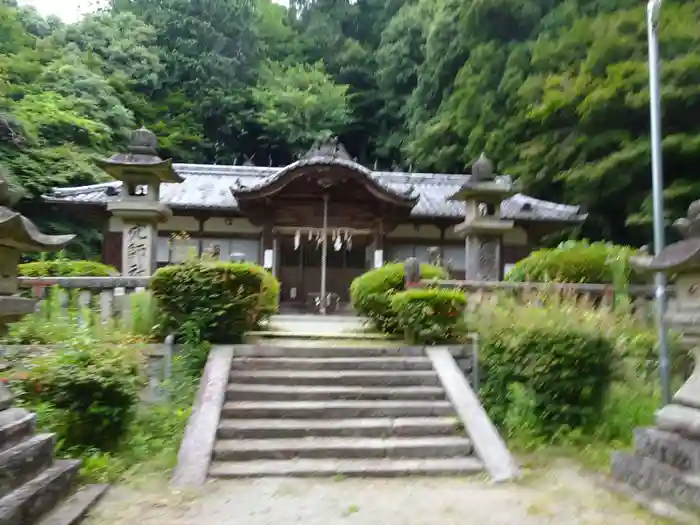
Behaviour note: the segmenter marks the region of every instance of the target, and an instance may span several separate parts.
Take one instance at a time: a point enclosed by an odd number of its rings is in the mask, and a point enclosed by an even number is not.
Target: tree
[[[350,122],[351,118],[347,95],[348,86],[335,84],[319,62],[313,65],[299,65],[287,66],[277,63],[269,63],[261,74],[260,83],[253,91],[253,96],[256,106],[256,120],[263,130],[263,135],[273,149],[286,158],[284,162],[292,161],[294,154],[302,153],[315,142],[341,133]]]

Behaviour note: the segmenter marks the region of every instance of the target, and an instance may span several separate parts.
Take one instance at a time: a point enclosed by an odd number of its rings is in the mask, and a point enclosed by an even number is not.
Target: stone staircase
[[[39,522],[43,525],[72,525],[78,523],[89,509],[107,489],[106,485],[89,485],[71,495],[78,476],[80,462],[76,460],[53,460],[55,438],[54,434],[35,434],[35,415],[23,409],[10,406],[13,400],[5,389],[0,400],[0,525],[30,525]]]
[[[261,345],[238,348],[233,360],[209,469],[209,478],[229,478],[274,476],[334,476],[462,475],[484,471],[483,463],[473,455],[472,445],[461,426],[429,359],[421,348],[369,347],[332,347]]]

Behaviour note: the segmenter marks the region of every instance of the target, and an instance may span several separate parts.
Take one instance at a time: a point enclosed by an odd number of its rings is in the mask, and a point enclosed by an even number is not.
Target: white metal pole
[[[321,315],[326,315],[326,295],[327,263],[327,249],[328,237],[327,233],[328,223],[328,194],[323,194],[323,207],[322,248],[321,271],[320,312]]]
[[[651,126],[650,131],[652,162],[652,184],[654,249],[655,255],[659,255],[665,245],[664,206],[663,197],[663,168],[661,126],[661,106],[659,68],[659,48],[657,34],[658,21],[662,0],[649,0],[647,8],[648,53],[649,69],[650,104],[650,118]],[[671,402],[670,379],[670,369],[666,331],[663,320],[666,306],[666,275],[658,271],[655,275],[655,296],[657,335],[659,348],[660,372],[662,395],[662,406]]]

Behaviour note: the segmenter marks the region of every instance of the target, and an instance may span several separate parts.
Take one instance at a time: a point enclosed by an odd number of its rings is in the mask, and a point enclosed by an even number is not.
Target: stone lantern
[[[517,192],[509,176],[495,174],[492,162],[482,153],[478,160],[471,165],[471,173],[466,183],[453,195],[447,199],[454,201],[463,201],[465,205],[465,221],[455,227],[455,232],[465,236],[466,279],[478,281],[501,281],[503,271],[502,256],[502,239],[506,233],[514,228],[514,221],[502,219],[500,215],[500,203]]]
[[[174,171],[171,159],[163,160],[157,154],[157,138],[151,131],[143,128],[132,132],[127,152],[114,155],[108,159],[97,159],[96,164],[114,178],[123,182],[118,199],[109,203],[107,209],[123,221],[122,260],[122,275],[129,277],[142,277],[152,275],[156,268],[156,244],[158,233],[158,224],[167,220],[173,214],[169,208],[159,202],[162,183],[181,183],[184,179]]]
[[[22,408],[12,407],[13,396],[4,383],[0,383],[0,445],[4,459],[0,464],[0,494],[2,501],[0,508],[0,523],[34,524],[56,506],[62,498],[70,492],[71,486],[77,478],[80,464],[77,460],[53,461],[54,434],[34,434],[35,415]],[[17,198],[10,190],[6,181],[0,172],[0,335],[5,333],[7,325],[34,311],[36,301],[14,295],[18,290],[17,267],[22,252],[59,251],[73,239],[74,235],[55,236],[42,234],[30,220],[10,208]],[[94,499],[105,490],[100,487],[91,487],[86,495]]]
[[[668,246],[657,256],[638,256],[630,259],[631,265],[639,270],[650,272],[662,272],[675,276],[676,290],[676,307],[666,313],[666,321],[683,332],[683,341],[691,344],[695,362],[695,368],[691,376],[674,396],[671,403],[657,412],[655,416],[656,427],[636,429],[634,433],[635,449],[633,454],[615,452],[612,458],[612,474],[614,478],[627,483],[642,491],[647,491],[700,509],[700,485],[692,479],[700,475],[700,338],[700,243],[700,200],[690,204],[687,217],[678,220],[674,225],[683,235],[685,239]]]

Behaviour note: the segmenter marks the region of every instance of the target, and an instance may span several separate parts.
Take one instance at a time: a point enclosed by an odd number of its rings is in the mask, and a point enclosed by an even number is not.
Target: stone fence
[[[91,308],[99,313],[99,319],[104,323],[114,319],[122,318],[127,323],[131,317],[129,294],[147,289],[150,278],[144,277],[20,277],[19,282],[20,289],[31,291],[32,296],[38,299],[44,299],[50,289],[57,287],[66,292],[62,303],[67,304],[68,293],[75,294],[76,306],[80,308]]]

